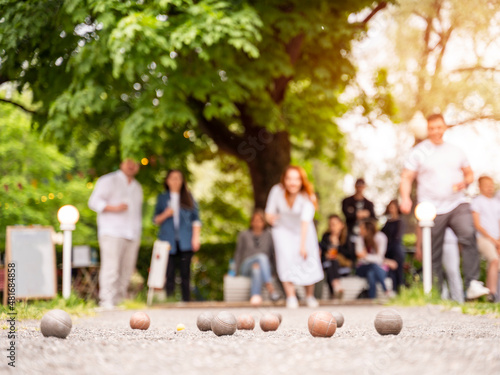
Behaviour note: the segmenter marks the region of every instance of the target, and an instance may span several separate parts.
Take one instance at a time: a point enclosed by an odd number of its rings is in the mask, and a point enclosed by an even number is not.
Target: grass
[[[127,310],[139,310],[147,308],[147,293],[148,289],[147,288],[143,288],[142,290],[138,292],[134,299],[127,299],[120,303],[119,307],[125,308]]]
[[[496,318],[500,318],[500,303],[494,303],[484,302],[484,297],[478,300],[479,301],[467,302],[461,304],[457,302],[448,300],[442,300],[437,290],[433,289],[430,295],[424,294],[422,284],[416,284],[410,288],[402,288],[400,294],[389,302],[390,305],[405,306],[425,306],[429,304],[442,306],[444,309],[449,310],[459,308],[462,313],[470,315],[489,315]]]
[[[23,301],[17,302],[15,306],[16,320],[39,320],[48,311],[54,309],[60,309],[65,311],[74,316],[94,315],[95,302],[92,300],[87,301],[73,294],[71,294],[70,298],[66,299],[59,295],[51,300],[43,300]],[[7,304],[0,306],[0,320],[7,320],[10,316],[7,314],[12,312]],[[4,328],[1,325],[0,328]]]
[[[137,293],[133,299],[128,299],[124,301],[118,306],[127,310],[139,310],[148,308],[147,303],[147,299],[148,289],[149,288],[145,287]],[[164,304],[165,303],[173,303],[181,301],[179,292],[178,295],[168,297],[164,300],[159,301],[156,296],[153,299],[153,304],[158,303]]]
[[[40,320],[47,311],[54,309],[60,309],[65,311],[74,317],[85,316],[95,316],[94,310],[97,306],[95,300],[85,300],[72,293],[69,299],[65,299],[60,295],[50,300],[40,300],[18,301],[15,306],[16,321],[29,320]],[[122,302],[119,307],[129,310],[139,310],[147,308],[147,288],[143,288],[133,299],[129,299]],[[11,313],[8,305],[0,305],[0,322],[5,321],[10,318],[9,313]],[[7,324],[0,324],[0,329],[7,329]]]

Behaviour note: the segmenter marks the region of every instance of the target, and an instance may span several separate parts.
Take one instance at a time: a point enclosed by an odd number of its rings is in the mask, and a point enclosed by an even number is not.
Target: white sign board
[[[165,283],[169,252],[171,247],[169,242],[165,241],[156,240],[153,247],[152,257],[148,279],[148,287],[153,288],[162,289]]]
[[[56,296],[57,292],[57,287],[55,249],[52,238],[53,228],[45,226],[34,227],[16,226],[8,226],[6,238],[6,264],[13,263],[15,270],[15,293],[16,299],[31,298],[52,298]],[[5,290],[4,295],[4,302],[5,304],[7,294]]]

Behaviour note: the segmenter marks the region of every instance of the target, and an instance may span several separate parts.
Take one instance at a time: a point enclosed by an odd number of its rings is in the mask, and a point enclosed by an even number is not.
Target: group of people
[[[271,282],[270,260],[262,260],[271,254],[275,254],[277,275],[282,283],[288,307],[294,308],[298,306],[294,285],[305,286],[307,306],[314,307],[318,304],[313,294],[314,284],[325,276],[333,296],[341,297],[343,292],[340,280],[340,269],[354,267],[356,274],[367,279],[369,287],[368,296],[375,299],[377,282],[386,294],[391,294],[385,283],[386,276],[391,276],[395,292],[404,284],[403,268],[405,256],[401,242],[404,229],[400,214],[409,214],[414,205],[410,197],[413,182],[417,180],[417,202],[429,202],[435,206],[437,213],[432,230],[432,272],[435,286],[442,291],[445,271],[449,292],[452,298],[460,302],[485,296],[491,302],[500,302],[499,284],[500,228],[500,196],[495,197],[494,180],[489,176],[480,176],[479,181],[480,195],[469,204],[464,191],[474,180],[474,175],[464,151],[442,139],[447,128],[443,115],[435,114],[428,118],[428,138],[414,147],[407,158],[401,177],[400,190],[401,202],[394,200],[389,203],[386,212],[387,220],[381,231],[377,231],[377,224],[373,204],[362,195],[366,184],[362,178],[356,181],[354,195],[343,200],[342,205],[345,223],[339,215],[330,215],[328,224],[329,228],[318,245],[313,220],[317,199],[303,169],[296,166],[289,166],[282,175],[281,182],[271,189],[266,206],[266,220],[272,227],[271,232],[258,231],[273,239],[266,249],[251,248],[252,257],[245,257],[247,249],[243,237],[260,237],[253,229],[240,234],[236,256],[245,267],[240,269],[240,273],[252,277],[252,301],[258,301],[263,281],[276,298]],[[479,281],[480,255],[487,259],[486,287]],[[419,238],[417,242],[416,254],[417,260],[423,258]],[[460,255],[465,278],[465,292],[462,282],[460,270]]]
[[[391,277],[395,292],[403,285],[403,267],[405,255],[401,243],[404,230],[401,214],[409,214],[413,206],[410,196],[413,181],[417,179],[417,202],[431,202],[436,208],[437,213],[432,230],[432,265],[436,286],[441,290],[445,274],[452,297],[459,301],[487,295],[489,301],[499,300],[498,292],[500,241],[500,200],[495,197],[494,180],[483,175],[479,180],[481,195],[474,199],[471,206],[467,201],[464,191],[474,180],[473,172],[463,151],[442,139],[447,127],[441,114],[428,117],[428,138],[414,147],[408,157],[401,176],[400,203],[396,200],[390,201],[385,214],[387,219],[382,229],[378,229],[373,203],[364,197],[365,181],[359,178],[355,184],[355,194],[343,200],[342,209],[345,221],[338,215],[331,215],[328,220],[328,230],[319,242],[314,222],[314,218],[318,203],[305,171],[299,166],[287,166],[278,183],[270,189],[265,210],[256,210],[252,216],[250,229],[239,234],[235,256],[236,272],[252,278],[251,302],[259,304],[261,291],[264,285],[273,301],[281,297],[272,284],[273,268],[283,286],[287,307],[296,308],[298,304],[295,286],[305,286],[307,306],[315,307],[319,304],[314,295],[314,285],[326,277],[333,297],[342,298],[343,291],[340,279],[342,273],[354,270],[355,274],[367,279],[369,287],[368,296],[375,299],[377,282],[388,296],[392,293],[385,284],[386,277]],[[99,300],[102,308],[112,308],[125,297],[129,281],[135,267],[140,241],[142,214],[142,188],[135,178],[140,165],[131,159],[122,161],[120,170],[100,177],[89,200],[89,207],[98,213],[98,232],[101,260]],[[165,192],[158,196],[153,221],[159,228],[159,239],[171,243],[165,287],[168,295],[174,292],[176,270],[180,272],[183,301],[190,301],[190,267],[192,255],[200,248],[200,222],[197,205],[188,188],[180,170],[170,170],[165,178]],[[487,288],[478,281],[480,253],[488,260]],[[447,228],[455,235],[461,249],[443,245]],[[460,254],[465,278],[465,294],[460,280]],[[421,258],[421,249],[417,244],[416,256]]]
[[[449,262],[450,252],[444,253],[443,245],[447,228],[450,228],[459,243],[465,284],[465,293],[458,293],[457,300],[478,298],[486,295],[490,302],[499,301],[498,290],[498,262],[500,251],[499,241],[500,221],[500,202],[494,196],[494,184],[491,177],[483,176],[479,178],[480,195],[472,200],[472,208],[465,194],[466,188],[475,180],[473,171],[463,150],[452,144],[444,141],[443,136],[448,128],[441,114],[433,114],[427,118],[428,137],[412,149],[405,163],[401,177],[400,190],[401,200],[400,209],[406,215],[412,210],[412,201],[410,195],[413,181],[417,179],[417,202],[430,202],[436,209],[436,215],[432,229],[432,274],[435,285],[442,291],[444,276],[444,262],[449,265],[451,274],[458,274],[460,259],[456,252],[452,256],[457,260]],[[480,253],[488,260],[487,288],[478,280],[480,275]],[[421,257],[421,248],[417,245],[417,257]]]
[[[139,164],[131,159],[126,159],[120,165],[120,169],[99,178],[88,203],[89,207],[97,213],[98,237],[100,252],[99,295],[99,306],[104,309],[112,309],[126,297],[129,281],[135,269],[141,236],[143,194],[141,186],[135,178],[139,170]],[[158,239],[169,242],[170,248],[165,287],[168,295],[174,295],[176,271],[180,273],[182,297],[184,301],[190,301],[190,283],[191,257],[200,249],[200,233],[201,225],[196,202],[187,188],[183,173],[179,170],[169,170],[165,179],[165,191],[158,196],[153,221],[159,228]]]
[[[251,277],[251,303],[258,304],[262,301],[261,294],[262,286],[266,287],[272,300],[279,299],[279,295],[274,289],[272,281],[272,264],[276,265],[277,275],[285,293],[287,306],[291,308],[298,307],[295,285],[305,286],[305,301],[308,306],[315,307],[318,303],[314,295],[314,285],[325,278],[333,298],[342,298],[343,292],[340,274],[350,274],[354,268],[356,274],[367,279],[369,287],[367,295],[371,298],[376,298],[376,284],[380,283],[385,293],[389,295],[393,292],[386,287],[385,278],[391,276],[396,291],[403,283],[403,273],[404,253],[401,243],[403,228],[397,201],[391,201],[387,208],[387,221],[380,232],[377,227],[373,203],[364,197],[365,181],[359,178],[355,183],[356,193],[342,202],[342,208],[345,218],[345,222],[339,215],[333,214],[328,217],[328,228],[318,244],[316,228],[313,221],[317,203],[313,190],[304,170],[297,166],[288,166],[282,175],[281,182],[273,187],[269,194],[265,212],[256,209],[252,217],[250,229],[239,233],[235,257],[236,269],[240,275]],[[265,230],[266,223],[272,228]]]

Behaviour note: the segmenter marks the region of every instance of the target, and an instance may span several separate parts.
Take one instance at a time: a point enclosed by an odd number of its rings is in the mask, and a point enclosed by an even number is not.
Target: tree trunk
[[[202,113],[203,103],[192,100],[193,106],[197,108],[199,115],[199,126],[218,146],[220,150],[236,157],[246,162],[248,166],[253,186],[255,208],[265,208],[268,193],[273,185],[279,182],[282,173],[286,166],[290,163],[291,145],[288,132],[284,131],[274,133],[270,132],[264,127],[255,124],[252,117],[248,115],[243,105],[239,107],[241,114],[241,120],[245,130],[244,134],[240,135],[230,131],[224,123],[217,119],[206,120]]]
[[[254,197],[255,208],[265,208],[267,197],[269,192],[273,185],[277,184],[280,180],[281,175],[286,166],[290,164],[290,158],[291,146],[288,132],[269,133],[265,128],[255,128],[255,134],[247,135],[248,143],[243,146],[238,147],[241,159],[245,160],[248,166],[252,182]]]

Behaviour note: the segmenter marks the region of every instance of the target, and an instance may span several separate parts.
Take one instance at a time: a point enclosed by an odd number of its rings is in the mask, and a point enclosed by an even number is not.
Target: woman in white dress
[[[281,178],[281,183],[273,186],[269,194],[266,207],[266,219],[273,226],[272,234],[275,251],[277,270],[278,275],[283,285],[287,298],[286,302],[288,308],[298,308],[298,303],[294,285],[306,286],[306,302],[309,307],[317,307],[318,303],[314,296],[314,284],[324,278],[316,230],[313,223],[316,201],[312,186],[308,181],[306,173],[301,167],[293,166],[288,166]]]

